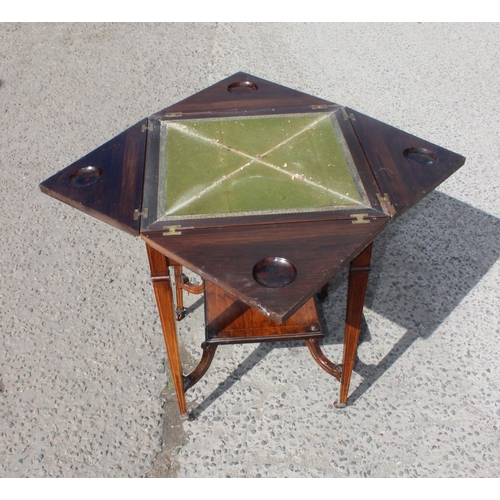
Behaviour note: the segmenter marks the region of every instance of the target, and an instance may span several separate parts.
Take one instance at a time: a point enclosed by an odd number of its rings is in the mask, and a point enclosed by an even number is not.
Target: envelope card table
[[[345,407],[360,329],[373,240],[391,221],[417,202],[464,164],[464,157],[416,137],[353,110],[244,73],[238,73],[143,120],[42,183],[41,191],[145,240],[152,280],[181,415],[194,418],[186,406],[185,392],[205,374],[219,345],[252,342],[304,340],[318,364],[341,383],[336,407]],[[322,329],[313,295],[326,294],[329,280],[345,266],[349,266],[347,305],[342,363],[332,363],[321,350]],[[182,292],[205,293],[205,335],[200,363],[192,373],[184,376],[180,362],[176,325],[185,315]],[[183,273],[183,266],[203,278],[199,285],[190,282]]]

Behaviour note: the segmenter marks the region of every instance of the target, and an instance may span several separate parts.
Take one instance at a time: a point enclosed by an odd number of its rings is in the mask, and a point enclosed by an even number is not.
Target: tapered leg
[[[358,343],[364,303],[370,268],[370,264],[372,248],[371,242],[350,264],[348,286],[346,320],[345,325],[342,371],[339,400],[334,403],[336,407],[345,407],[346,405],[350,382]]]
[[[187,411],[183,385],[183,378],[179,352],[177,335],[174,316],[174,306],[171,279],[169,273],[169,259],[148,245],[146,244],[151,272],[151,278],[153,285],[160,318],[169,362],[173,381],[178,401],[181,416],[187,416]]]

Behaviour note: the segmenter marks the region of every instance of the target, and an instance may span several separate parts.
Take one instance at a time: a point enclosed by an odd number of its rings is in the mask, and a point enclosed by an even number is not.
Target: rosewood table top
[[[412,206],[464,164],[466,158],[348,108],[244,73],[238,73],[141,121],[42,183],[42,191],[91,215],[143,239],[153,247],[277,322],[284,322],[302,306],[343,267],[362,251],[390,221]]]
[[[207,372],[219,344],[295,340],[304,340],[317,364],[341,383],[337,407],[346,406],[359,335],[374,239],[392,220],[421,199],[465,163],[466,158],[351,109],[240,72],[143,120],[42,183],[42,191],[87,213],[141,238],[146,242],[152,280],[181,416],[194,417],[188,410],[184,394]],[[319,341],[324,336],[313,295],[327,292],[329,279],[349,263],[349,274],[342,364],[333,364],[322,351]],[[205,339],[201,361],[191,374],[183,374],[179,353],[170,267],[175,271],[176,319],[183,319],[183,291],[205,294]],[[196,286],[182,274],[182,265],[200,275],[205,283]]]

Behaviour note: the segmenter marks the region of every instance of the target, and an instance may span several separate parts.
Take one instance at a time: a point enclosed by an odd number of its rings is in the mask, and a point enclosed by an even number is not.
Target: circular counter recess
[[[254,82],[248,81],[241,81],[233,83],[228,86],[228,91],[232,93],[237,95],[250,94],[255,92],[258,90],[258,86]]]
[[[438,156],[433,152],[429,150],[422,148],[414,148],[407,148],[403,153],[406,158],[413,163],[424,166],[429,166],[435,164],[438,160]]]
[[[68,179],[68,183],[72,186],[77,188],[86,187],[91,185],[98,181],[103,175],[103,171],[101,168],[93,166],[86,166],[88,167],[83,167],[77,170],[70,175]]]
[[[284,258],[278,257],[268,257],[258,262],[253,269],[253,276],[256,282],[267,288],[279,288],[287,286],[293,282],[297,275],[297,269],[291,262]]]

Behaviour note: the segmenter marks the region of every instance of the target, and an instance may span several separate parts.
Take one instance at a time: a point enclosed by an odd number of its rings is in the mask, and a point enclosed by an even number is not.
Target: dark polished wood
[[[138,214],[142,208],[142,198],[146,137],[148,119],[145,118],[95,150],[59,172],[40,184],[41,191],[84,212],[134,235],[139,236],[140,221]],[[102,171],[101,175],[96,175],[92,178],[78,182],[74,182],[79,173],[84,173],[89,166]]]
[[[179,264],[160,253],[150,246],[146,244],[151,271],[151,279],[153,284],[173,380],[181,415],[188,416],[185,398],[185,392],[199,381],[207,371],[213,359],[218,345],[227,344],[257,342],[304,340],[313,358],[323,370],[341,382],[339,401],[334,403],[338,407],[344,407],[346,403],[358,340],[370,263],[372,244],[369,244],[350,264],[343,361],[341,365],[337,365],[328,359],[321,349],[319,341],[323,336],[315,302],[312,298],[286,321],[282,323],[275,322],[269,316],[262,314],[210,282],[205,283],[205,323],[206,339],[202,346],[202,357],[197,367],[188,376],[183,376],[174,317],[174,300],[169,269],[172,265],[179,275]],[[191,412],[189,418],[195,418]]]
[[[337,107],[335,103],[280,85],[246,73],[239,72],[195,94],[156,113],[153,117],[163,119],[171,117],[176,119],[181,116],[200,117],[217,116],[233,114],[248,115],[264,111],[268,114],[274,114],[298,111],[321,109],[325,110]],[[236,93],[230,91],[229,87],[240,82],[252,82],[257,88],[255,92]]]
[[[366,291],[370,267],[372,248],[371,242],[350,264],[348,286],[347,302],[343,353],[341,382],[339,400],[334,403],[336,407],[342,408],[346,406],[350,382],[358,343]]]
[[[303,213],[288,213],[253,216],[222,217],[218,218],[202,219],[191,219],[179,221],[157,221],[153,222],[141,231],[142,234],[153,234],[163,230],[172,225],[180,225],[182,231],[186,231],[197,229],[219,230],[228,227],[255,226],[263,226],[287,224],[310,222],[323,222],[343,220],[352,220],[353,216],[357,214],[366,214],[366,218],[372,219],[377,218],[386,219],[387,215],[380,206],[380,209],[366,208],[330,210]]]
[[[325,222],[260,226],[233,227],[217,231],[198,229],[184,232],[180,235],[166,236],[161,233],[150,233],[140,235],[148,244],[198,274],[206,281],[210,281],[276,322],[284,322],[303,305],[361,250],[384,228],[390,219],[386,217],[370,219],[368,223],[356,223],[355,219]],[[269,257],[285,258],[297,268],[297,276],[293,282],[283,288],[265,288],[254,279],[253,270],[257,262]]]
[[[446,179],[463,165],[465,161],[464,157],[384,123],[353,110],[346,108],[361,145],[364,151],[380,189],[381,194],[388,194],[395,211],[395,216],[399,216],[407,209],[416,203]],[[412,150],[426,150],[431,158],[435,157],[434,161],[419,161],[419,155],[407,154]]]
[[[314,299],[310,300],[286,321],[282,323],[275,322],[267,315],[262,314],[210,282],[206,282],[205,301],[206,343],[221,344],[246,343],[252,342],[301,340],[323,337]]]
[[[134,235],[141,235],[146,243],[154,290],[181,416],[188,416],[185,394],[208,370],[219,344],[304,339],[314,359],[324,371],[340,380],[340,394],[336,406],[346,405],[358,342],[370,265],[372,242],[393,217],[400,215],[464,164],[466,158],[350,109],[245,73],[237,73],[143,120],[39,185],[43,192]],[[205,218],[164,221],[158,211],[160,120],[248,116],[316,112],[335,113],[345,141],[366,194],[361,208],[347,207],[309,212]],[[319,343],[322,333],[313,297],[316,292],[326,297],[329,279],[350,262],[342,365],[335,365],[324,355]],[[175,319],[184,315],[183,292],[203,293],[203,286],[190,283],[181,272],[184,265],[205,280],[206,337],[200,362],[191,374],[183,376],[179,352]],[[176,311],[169,266],[173,266],[176,285]]]
[[[321,349],[319,341],[323,336],[315,302],[311,299],[284,323],[277,323],[253,309],[210,282],[205,283],[205,309],[206,339],[202,346],[202,357],[197,367],[188,376],[183,376],[178,350],[177,337],[173,315],[173,298],[168,271],[168,265],[179,266],[174,261],[170,260],[149,246],[147,248],[150,261],[152,278],[166,344],[168,356],[181,414],[186,417],[187,413],[184,393],[198,382],[205,374],[211,365],[218,345],[227,344],[257,342],[304,340],[313,358],[324,371],[333,376],[341,383],[339,401],[334,404],[338,407],[344,407],[346,403],[358,340],[369,269],[372,244],[369,244],[351,263],[350,268],[343,361],[342,365],[338,365],[329,360]],[[195,418],[191,412],[190,418]]]

